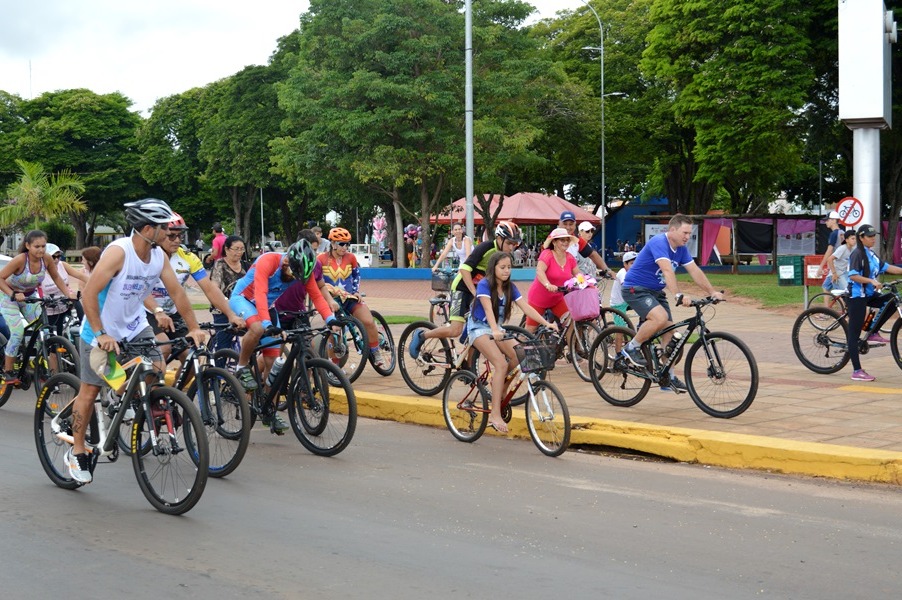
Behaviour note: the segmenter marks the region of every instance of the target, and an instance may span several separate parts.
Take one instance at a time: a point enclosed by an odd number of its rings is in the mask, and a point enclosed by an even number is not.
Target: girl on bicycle
[[[21,382],[13,371],[15,358],[23,338],[26,325],[37,318],[41,313],[41,306],[37,303],[26,303],[25,300],[38,298],[37,291],[48,273],[64,297],[71,298],[75,297],[61,277],[53,260],[45,260],[47,237],[43,231],[33,230],[26,234],[18,249],[18,253],[0,272],[0,310],[10,330],[10,335],[5,351],[3,379],[6,385],[15,386]]]
[[[452,252],[452,263],[451,268],[458,268],[466,259],[473,250],[472,240],[463,234],[463,226],[459,223],[452,224],[451,235],[441,253],[437,258],[432,268],[433,273],[441,267],[442,262],[449,253]]]
[[[476,300],[473,304],[467,323],[467,331],[469,339],[490,364],[494,374],[491,385],[491,392],[493,400],[489,417],[489,425],[501,433],[508,433],[508,428],[501,415],[501,400],[506,392],[508,380],[500,374],[509,372],[509,365],[514,366],[518,364],[514,348],[517,343],[515,339],[503,340],[504,335],[501,324],[508,320],[514,303],[535,323],[540,323],[549,328],[556,329],[555,325],[547,321],[533,308],[523,300],[518,289],[511,281],[512,255],[506,252],[496,252],[490,257],[486,270],[486,276],[476,285]]]
[[[550,308],[559,320],[569,311],[564,298],[564,293],[557,290],[568,280],[580,274],[576,260],[573,255],[568,252],[568,248],[571,244],[576,243],[576,238],[568,233],[566,229],[558,227],[551,232],[543,245],[544,249],[538,257],[536,269],[536,278],[530,286],[527,296],[529,305],[539,314]],[[526,324],[526,329],[531,332],[535,331],[538,324],[536,320],[527,315]]]

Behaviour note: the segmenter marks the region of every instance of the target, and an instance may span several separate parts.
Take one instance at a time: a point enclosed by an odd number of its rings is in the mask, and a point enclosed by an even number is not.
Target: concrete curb
[[[902,453],[819,443],[793,441],[769,437],[650,425],[630,422],[571,416],[572,426],[571,445],[607,446],[639,451],[683,462],[733,468],[748,468],[784,473],[902,485]],[[364,417],[445,428],[440,399],[423,398],[414,400],[383,394],[355,390],[359,416]],[[511,436],[530,439],[520,410],[515,410],[510,426]],[[500,435],[488,429],[488,435]]]

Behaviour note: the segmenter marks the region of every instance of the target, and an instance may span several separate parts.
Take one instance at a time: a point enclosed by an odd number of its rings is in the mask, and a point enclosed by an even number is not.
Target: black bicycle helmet
[[[165,201],[153,198],[148,198],[124,204],[126,221],[130,227],[137,230],[148,224],[155,225],[167,224],[176,219],[176,215]]]
[[[305,282],[312,275],[316,261],[316,255],[310,243],[305,239],[301,239],[288,248],[287,254],[290,268],[295,277]]]
[[[495,228],[495,236],[506,240],[510,240],[520,244],[522,239],[519,227],[514,223],[510,221],[500,221]]]

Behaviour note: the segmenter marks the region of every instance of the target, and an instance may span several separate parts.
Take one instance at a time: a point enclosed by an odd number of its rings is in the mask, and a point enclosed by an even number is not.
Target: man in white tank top
[[[190,301],[178,281],[159,244],[166,235],[173,213],[165,202],[153,198],[125,204],[127,222],[132,227],[131,236],[114,241],[103,252],[83,292],[85,319],[82,327],[80,346],[81,386],[74,402],[72,415],[74,447],[65,455],[70,474],[78,483],[91,483],[90,464],[85,445],[85,434],[94,409],[94,401],[105,382],[91,367],[90,354],[95,348],[120,354],[118,340],[132,340],[155,337],[147,322],[143,302],[158,279],[162,281],[189,327],[188,335],[199,345],[206,341],[206,333],[199,329]],[[156,356],[148,355],[162,372],[165,366],[157,349]]]

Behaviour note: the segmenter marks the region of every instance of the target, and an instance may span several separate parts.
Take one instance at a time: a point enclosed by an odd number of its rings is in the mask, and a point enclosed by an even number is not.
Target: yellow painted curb
[[[642,424],[638,423],[571,416],[572,424],[571,444],[605,446],[634,450],[685,462],[732,468],[750,468],[783,473],[896,484],[902,484],[902,452],[896,452],[818,443],[793,441],[769,437]],[[445,428],[440,400],[432,398],[412,399],[370,392],[355,391],[359,416]],[[529,438],[521,410],[515,409],[510,426],[511,436]],[[501,435],[489,430],[490,435]]]

